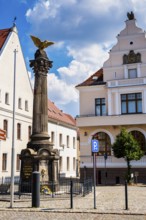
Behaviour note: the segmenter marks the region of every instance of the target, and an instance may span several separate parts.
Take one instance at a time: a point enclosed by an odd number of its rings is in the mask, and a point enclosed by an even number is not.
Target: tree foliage
[[[122,128],[120,134],[118,135],[117,136],[115,141],[112,147],[114,154],[115,157],[119,158],[123,158],[125,159],[127,163],[128,173],[128,183],[130,179],[130,171],[131,167],[130,162],[132,160],[139,160],[144,154],[144,153],[141,149],[139,145],[139,144],[136,139],[135,140],[131,133],[128,133],[126,129],[124,128]]]
[[[136,139],[135,140],[131,133],[128,133],[126,129],[124,128],[122,128],[120,134],[118,135],[117,136],[115,141],[112,147],[115,157],[120,158],[124,157],[126,161],[127,159],[131,161],[132,160],[138,160],[143,156],[143,152],[140,147]]]

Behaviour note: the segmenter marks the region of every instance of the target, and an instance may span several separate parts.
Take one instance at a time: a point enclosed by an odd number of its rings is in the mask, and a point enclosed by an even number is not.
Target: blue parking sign
[[[91,143],[92,147],[92,151],[93,153],[97,153],[99,150],[99,144],[98,140],[94,139],[93,139]]]

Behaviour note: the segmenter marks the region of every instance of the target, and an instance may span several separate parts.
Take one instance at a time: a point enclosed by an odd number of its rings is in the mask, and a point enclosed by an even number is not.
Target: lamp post
[[[11,160],[11,192],[10,207],[13,208],[14,196],[14,170],[15,154],[15,105],[16,89],[16,53],[18,52],[15,48],[14,53],[14,73],[13,88],[13,115],[12,130],[12,145]]]
[[[86,171],[87,167],[85,165],[84,168],[84,181],[87,177],[87,171],[86,173],[87,169]]]
[[[64,149],[65,145],[63,144],[60,145],[61,149],[59,149],[59,179],[60,181],[60,176],[62,169],[62,157],[60,156],[60,152],[63,151],[64,151]]]
[[[108,155],[107,156],[107,151],[105,151],[104,156],[105,168],[105,186],[106,184],[107,175],[106,168],[106,162]]]
[[[79,161],[80,160],[76,159],[76,177],[79,177],[79,164],[78,166]]]

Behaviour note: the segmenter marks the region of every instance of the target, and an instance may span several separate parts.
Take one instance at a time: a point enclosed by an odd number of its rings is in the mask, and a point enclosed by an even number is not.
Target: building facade
[[[126,162],[123,158],[118,159],[113,156],[112,148],[111,147],[114,142],[116,137],[120,132],[121,128],[124,127],[133,134],[140,144],[144,152],[146,152],[146,36],[144,31],[136,25],[136,20],[133,13],[132,13],[125,22],[126,26],[117,36],[117,43],[110,49],[108,60],[104,62],[103,67],[83,82],[75,87],[79,90],[80,104],[80,114],[77,118],[77,125],[80,131],[81,176],[93,176],[93,159],[91,151],[91,141],[93,137],[99,140],[99,151],[96,162],[97,170],[97,184],[112,183],[123,183],[126,170]],[[138,161],[131,161],[133,176],[140,182],[146,182],[146,156],[144,156]]]
[[[15,177],[19,176],[20,168],[20,164],[19,155],[22,149],[26,148],[26,145],[29,139],[31,133],[32,119],[32,110],[33,94],[31,85],[24,59],[18,35],[17,29],[15,25],[11,28],[0,30],[0,68],[1,72],[0,89],[0,129],[6,130],[6,140],[0,140],[0,178],[6,179],[11,176],[11,166],[12,158],[11,160],[12,146],[12,140],[13,120],[14,90],[14,71],[16,76],[15,85],[16,94],[15,97],[15,115],[14,138],[14,159],[15,163],[14,170]]]
[[[60,177],[79,177],[79,165],[78,144],[78,140],[77,133],[76,120],[70,115],[64,113],[59,109],[57,107],[54,103],[49,100],[48,103],[48,130],[50,137],[51,142],[54,144],[54,148],[58,149],[60,153],[59,168],[59,173]]]

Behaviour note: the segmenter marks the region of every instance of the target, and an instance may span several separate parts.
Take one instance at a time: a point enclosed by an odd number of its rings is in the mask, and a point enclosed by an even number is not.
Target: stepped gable
[[[11,32],[11,28],[6,28],[8,29],[4,29],[0,30],[0,48],[1,50],[3,46],[10,32]]]
[[[54,103],[49,100],[48,101],[48,117],[55,120],[68,124],[74,126],[76,126],[76,120],[70,115],[62,112]]]
[[[96,72],[83,82],[82,83],[77,85],[76,87],[83,86],[91,86],[105,84],[105,82],[103,82],[103,69],[102,68],[100,69]]]

